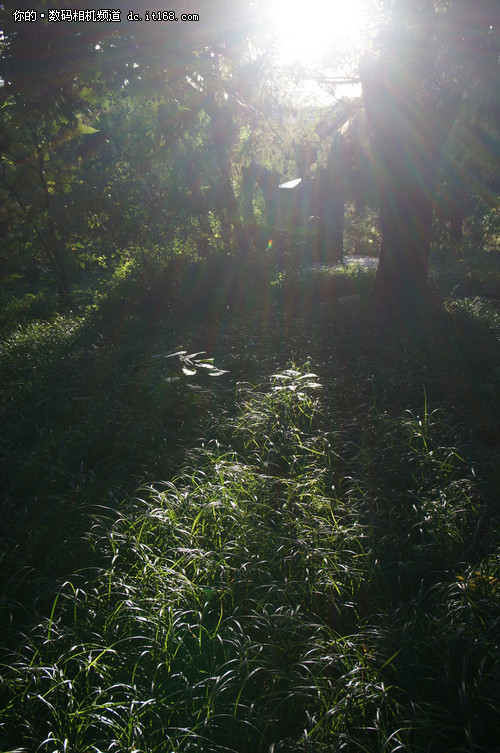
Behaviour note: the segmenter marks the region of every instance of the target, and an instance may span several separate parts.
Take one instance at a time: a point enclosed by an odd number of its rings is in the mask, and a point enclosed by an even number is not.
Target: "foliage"
[[[369,298],[335,306],[336,327],[328,329],[309,305],[270,314],[283,349],[270,343],[268,317],[258,327],[257,307],[235,312],[223,323],[223,309],[212,309],[217,338],[209,354],[176,348],[176,329],[189,333],[187,317],[176,323],[171,314],[143,310],[140,266],[115,278],[113,291],[80,314],[25,325],[11,331],[4,344],[4,415],[8,445],[3,476],[7,491],[3,607],[21,634],[12,635],[2,670],[1,746],[48,750],[164,750],[166,740],[173,750],[389,750],[490,749],[495,746],[499,559],[494,490],[499,482],[492,463],[497,441],[484,433],[491,393],[481,388],[486,380],[496,389],[495,310],[465,302],[448,303],[448,313],[433,312],[430,323],[388,322],[381,311],[375,319]],[[317,364],[272,366],[292,350],[299,356],[315,349]],[[305,278],[295,281],[295,295],[316,297]],[[396,326],[405,345],[395,354],[392,342]],[[344,271],[362,289],[361,271]],[[322,332],[321,340],[304,340],[306,330]],[[212,336],[198,321],[198,340]]]
[[[127,4],[119,10],[124,17],[120,23],[50,23],[38,17],[35,43],[30,32],[30,23],[16,23],[11,11],[0,9],[2,24],[2,52],[0,103],[2,110],[0,184],[0,229],[7,237],[2,266],[6,273],[37,270],[54,275],[64,296],[68,293],[75,267],[110,266],[125,251],[157,248],[162,250],[179,240],[178,233],[189,229],[190,241],[207,255],[217,244],[210,241],[216,218],[223,228],[230,223],[238,235],[237,212],[231,207],[230,158],[240,125],[227,125],[225,138],[209,111],[219,99],[230,97],[223,110],[231,118],[241,108],[234,90],[234,77],[244,82],[245,62],[238,71],[237,57],[248,55],[249,13],[241,15],[236,7],[227,8],[221,33],[227,43],[231,37],[233,46],[222,54],[212,25],[205,20],[201,35],[197,24],[181,23],[181,32],[173,34],[173,24],[135,23],[126,19]],[[208,12],[213,21],[219,15],[225,2]],[[35,3],[31,12],[39,15],[44,8]],[[227,153],[227,159],[218,151],[220,144]]]
[[[131,5],[121,6],[121,23],[50,23],[38,18],[34,41],[30,23],[16,23],[8,7],[0,8],[2,28],[0,158],[0,274],[55,279],[63,298],[78,281],[80,270],[111,269],[132,255],[139,260],[151,255],[168,258],[172,249],[205,257],[215,253],[242,252],[253,247],[263,251],[272,235],[262,217],[258,217],[264,237],[256,240],[244,222],[244,200],[238,196],[243,170],[254,163],[285,178],[325,168],[331,173],[327,155],[334,140],[343,141],[342,175],[326,182],[326,194],[343,190],[347,201],[355,206],[356,218],[348,217],[345,247],[360,245],[357,224],[362,208],[376,205],[366,122],[359,112],[362,102],[340,102],[330,108],[301,106],[295,94],[300,73],[277,65],[263,5],[219,2],[203,8],[203,23],[168,24],[138,23],[125,19]],[[455,87],[466,93],[440,178],[441,213],[445,223],[468,220],[475,245],[487,228],[492,235],[498,193],[494,167],[498,154],[498,131],[493,86],[495,79],[494,53],[497,43],[497,20],[492,3],[484,3],[484,15],[471,13],[471,33],[460,36],[469,16],[461,14],[459,3],[396,4],[379,19],[384,28],[405,28],[414,39],[434,40],[428,67],[437,88],[432,97]],[[387,32],[381,45],[386,66],[398,59],[399,37]],[[404,89],[418,102],[423,90],[417,70],[414,89]],[[43,5],[34,2],[33,12],[40,13]],[[274,213],[266,206],[267,221]]]
[[[421,55],[410,61],[417,88],[404,90],[412,105],[454,87],[465,93],[438,184],[445,208],[464,209],[461,254],[451,253],[445,230],[432,255],[431,280],[441,302],[417,299],[414,306],[385,307],[373,296],[374,270],[308,268],[310,241],[253,254],[241,216],[240,175],[254,161],[267,170],[309,169],[327,164],[329,140],[342,129],[348,250],[370,249],[379,238],[366,122],[343,103],[329,114],[299,113],[281,93],[286,76],[271,67],[262,5],[224,2],[200,4],[212,23],[167,28],[164,23],[74,24],[15,24],[7,6],[1,6],[0,131],[1,336],[0,375],[2,514],[0,616],[0,749],[7,751],[283,751],[492,751],[498,747],[499,470],[500,318],[494,295],[499,289],[497,188],[498,117],[494,90],[498,28],[496,16],[477,17],[465,35],[460,3],[390,5],[415,38],[435,41],[429,61],[436,88],[422,86]],[[408,54],[389,38],[385,64]],[[394,206],[400,223],[412,191],[404,191]],[[426,20],[442,21],[425,37]]]
[[[498,61],[500,20],[497,5],[486,0],[473,6],[463,3],[394,3],[389,24],[380,32],[373,54],[362,66],[363,93],[368,121],[372,129],[373,155],[378,192],[382,236],[377,288],[383,296],[395,296],[418,303],[419,298],[426,294],[433,212],[438,168],[461,108],[467,108],[465,119],[472,117],[474,125],[468,129],[476,140],[476,152],[481,141],[498,142],[492,135],[485,112],[496,114],[493,95],[493,82],[498,74]],[[445,179],[441,186],[452,220],[453,235],[460,235],[464,200],[457,178],[448,171],[448,186]],[[455,137],[464,156],[465,172],[479,172],[467,152],[472,142],[468,135],[460,139],[455,128]]]

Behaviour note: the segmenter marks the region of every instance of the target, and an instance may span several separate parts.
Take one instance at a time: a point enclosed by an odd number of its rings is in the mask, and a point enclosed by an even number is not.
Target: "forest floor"
[[[2,427],[2,527],[0,750],[9,751],[270,753],[354,751],[468,751],[493,753],[500,738],[499,656],[500,614],[500,313],[483,296],[450,296],[458,283],[479,292],[490,274],[471,260],[434,275],[436,301],[408,312],[379,307],[372,294],[374,270],[351,267],[271,277],[268,271],[175,262],[162,272],[132,267],[75,291],[70,305],[62,308],[46,289],[4,291],[0,364]]]

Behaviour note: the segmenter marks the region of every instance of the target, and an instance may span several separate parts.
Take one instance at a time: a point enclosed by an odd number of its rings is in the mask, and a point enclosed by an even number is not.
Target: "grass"
[[[228,315],[224,300],[203,302],[203,318],[173,317],[173,295],[145,310],[145,290],[128,278],[92,307],[7,329],[2,356],[4,439],[4,516],[2,613],[5,648],[0,687],[0,750],[5,751],[275,751],[498,751],[500,719],[498,677],[500,550],[498,546],[498,368],[498,312],[480,300],[450,301],[412,321],[377,312],[367,296],[349,305],[313,306],[308,280],[288,281],[287,310],[277,308],[270,297],[256,309],[251,295],[238,312]],[[358,270],[337,284],[355,294],[369,285]]]

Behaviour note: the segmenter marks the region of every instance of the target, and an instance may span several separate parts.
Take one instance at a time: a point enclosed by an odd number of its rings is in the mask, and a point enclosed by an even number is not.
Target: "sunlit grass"
[[[480,502],[476,481],[459,449],[449,443],[449,430],[439,413],[424,409],[422,416],[406,413],[394,419],[374,411],[367,426],[336,426],[324,387],[309,363],[303,369],[292,364],[260,389],[241,387],[237,416],[221,424],[219,437],[194,450],[181,475],[169,482],[146,485],[116,511],[113,519],[97,518],[90,536],[99,566],[63,584],[44,620],[26,636],[10,667],[3,670],[4,709],[1,716],[4,737],[39,750],[243,751],[294,750],[428,750],[430,745],[487,750],[492,738],[487,726],[495,700],[495,610],[498,605],[499,561],[494,555],[474,569],[460,563],[476,522]]]
[[[497,463],[498,311],[480,299],[451,300],[415,320],[378,311],[369,293],[374,278],[360,269],[287,275],[259,298],[259,291],[273,270],[264,269],[239,310],[227,295],[229,284],[211,300],[209,288],[191,310],[184,298],[195,270],[181,268],[173,283],[167,272],[148,298],[148,281],[128,270],[88,306],[6,327],[1,358],[3,447],[2,622],[5,645],[0,688],[0,750],[76,751],[387,751],[494,750],[498,736],[497,651],[500,568],[498,550]],[[216,265],[232,282],[235,270]]]

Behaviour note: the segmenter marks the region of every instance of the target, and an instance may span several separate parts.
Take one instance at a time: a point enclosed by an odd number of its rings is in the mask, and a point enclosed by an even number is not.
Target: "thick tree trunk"
[[[257,181],[262,191],[264,199],[266,214],[266,234],[271,235],[275,227],[279,185],[280,181],[278,172],[274,170],[269,170],[266,168],[260,167],[258,172]]]
[[[426,288],[429,260],[432,227],[433,205],[431,186],[422,192],[419,187],[411,186],[414,173],[409,173],[406,177],[400,176],[379,191],[379,205],[382,239],[376,285],[379,293],[393,297],[406,298],[421,294]]]
[[[327,264],[342,261],[343,255],[344,225],[344,207],[345,203],[344,186],[344,145],[340,139],[336,139],[331,146],[327,164],[327,172],[323,188],[322,216],[323,234],[322,242],[324,259]]]
[[[460,99],[456,96],[445,97],[426,90],[425,67],[419,59],[411,60],[399,68],[377,64],[364,74],[362,80],[367,118],[373,132],[372,139],[375,174],[378,188],[382,240],[376,284],[378,292],[386,298],[396,298],[400,300],[417,300],[426,293],[436,176],[442,150],[457,115]]]

